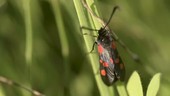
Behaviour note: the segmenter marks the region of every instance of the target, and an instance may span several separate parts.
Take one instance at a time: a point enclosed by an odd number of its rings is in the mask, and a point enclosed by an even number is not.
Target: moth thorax
[[[104,29],[106,28],[101,28],[98,32],[99,36],[105,36],[106,35],[108,30]]]

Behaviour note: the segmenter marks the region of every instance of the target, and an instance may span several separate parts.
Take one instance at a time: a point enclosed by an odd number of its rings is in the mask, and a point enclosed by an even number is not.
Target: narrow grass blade
[[[119,94],[119,96],[128,96],[125,86],[125,84],[119,81],[116,83],[116,87]]]
[[[107,86],[103,83],[99,74],[95,74],[99,71],[99,62],[97,54],[93,53],[89,53],[89,59],[91,63],[95,77],[99,91],[101,95],[102,96],[114,96],[113,91],[113,87],[109,87]],[[75,10],[76,9],[80,24],[80,26],[84,26],[89,27],[90,25],[92,29],[96,29],[96,27],[93,26],[97,26],[97,28],[101,27],[100,25],[101,25],[98,21],[91,19],[94,18],[90,16],[88,12],[87,14],[87,10],[83,7],[81,0],[73,0],[75,6]],[[87,49],[87,52],[90,52],[91,49],[94,41],[93,37],[91,36],[84,35],[85,45]],[[88,0],[87,2],[91,7],[93,4],[93,8],[95,8],[97,7],[95,6],[94,5],[94,1],[92,0]],[[83,33],[87,33],[91,31],[83,30],[82,29]],[[95,9],[95,13],[97,10]]]

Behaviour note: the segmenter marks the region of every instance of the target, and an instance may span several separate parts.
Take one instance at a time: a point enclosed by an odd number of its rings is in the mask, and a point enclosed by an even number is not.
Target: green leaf
[[[143,91],[140,78],[138,73],[135,71],[134,71],[129,80],[127,86],[127,90],[129,94],[129,96],[143,96]]]
[[[128,96],[125,86],[125,84],[123,82],[117,81],[116,86],[117,90],[119,94],[119,96]]]
[[[148,86],[147,93],[147,95],[145,96],[156,96],[157,93],[159,89],[160,83],[160,78],[161,74],[159,73],[158,73],[154,75]]]
[[[87,11],[83,6],[81,0],[73,0],[73,4],[74,3],[77,14],[79,20],[80,26],[83,26],[88,27],[94,29],[99,29],[100,25],[101,25],[95,17],[90,15]],[[89,59],[91,63],[95,78],[99,91],[101,96],[114,96],[114,94],[113,87],[109,87],[105,85],[101,79],[100,75],[98,75],[95,73],[99,70],[98,67],[99,69],[98,62],[99,64],[98,56],[97,54],[93,54],[91,53],[87,56],[89,56]],[[83,35],[84,41],[85,41],[85,45],[87,49],[87,52],[90,52],[91,49],[94,41],[94,38],[91,36]],[[94,0],[88,0],[86,1],[88,5],[89,6],[93,6],[94,9],[92,10],[96,13],[98,13],[97,9],[95,5]],[[83,33],[87,33],[91,31],[88,30],[82,30]]]

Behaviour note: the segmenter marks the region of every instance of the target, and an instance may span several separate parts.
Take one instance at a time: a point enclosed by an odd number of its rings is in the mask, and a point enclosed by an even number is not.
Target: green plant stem
[[[31,71],[32,57],[32,46],[33,38],[32,34],[33,36],[32,32],[33,34],[32,26],[31,15],[31,11],[30,6],[31,0],[23,0],[22,4],[23,2],[24,16],[25,24],[26,38],[26,48],[25,52],[26,64],[27,67],[26,67],[28,70],[28,72],[26,76],[28,76],[27,79],[29,82],[31,79]],[[30,86],[32,85],[28,84],[29,87],[32,87]]]
[[[23,2],[24,10],[25,22],[26,36],[26,51],[25,52],[26,62],[29,66],[32,62],[32,45],[33,40],[32,36],[33,38],[32,33],[32,23],[31,19],[30,4],[30,0],[25,0],[27,1],[24,0]]]
[[[119,96],[128,96],[128,94],[125,87],[125,84],[119,81],[116,83],[116,87],[119,94]]]
[[[51,4],[53,11],[53,12],[55,16],[55,21],[57,26],[56,26],[58,29],[59,38],[61,43],[60,42],[61,46],[61,49],[63,60],[64,67],[63,71],[64,69],[63,73],[64,75],[62,76],[64,76],[62,81],[59,82],[63,82],[64,86],[64,89],[63,90],[68,92],[69,89],[68,88],[70,76],[69,78],[70,74],[69,76],[69,68],[70,70],[69,65],[70,67],[69,60],[69,46],[67,37],[66,32],[64,26],[61,9],[60,6],[61,8],[60,4],[61,6],[60,2],[61,4],[60,0],[51,0]],[[70,94],[65,92],[60,91],[61,94],[65,96],[66,94]]]
[[[6,84],[10,86],[15,86],[25,90],[25,91],[29,92],[35,96],[45,96],[45,95],[35,90],[31,89],[28,88],[17,82],[11,80],[5,77],[1,76],[0,77],[0,83],[2,83]],[[0,96],[2,96],[1,94]],[[4,95],[3,94],[3,96],[4,96]]]
[[[89,59],[91,63],[92,67],[95,77],[99,91],[101,95],[102,96],[114,96],[113,91],[113,87],[109,87],[107,86],[103,83],[99,74],[95,74],[99,71],[99,64],[98,60],[99,62],[98,58],[99,58],[97,54],[95,53],[89,53]],[[101,26],[101,25],[96,19],[96,18],[89,16],[89,13],[87,17],[87,15],[88,14],[84,13],[88,11],[83,9],[86,9],[83,6],[81,1],[79,0],[73,0],[75,7],[75,8],[77,12],[78,17],[80,24],[80,26],[84,26],[89,27],[91,25],[92,25],[91,28],[95,29],[97,28],[96,27],[98,28],[102,27]],[[85,44],[87,45],[85,45],[87,49],[87,52],[90,52],[91,49],[94,41],[92,36],[90,36],[84,35],[83,38],[84,36]],[[92,0],[88,0],[87,2],[91,7],[92,3],[94,6],[94,1]],[[83,30],[82,29],[83,34],[86,33],[90,32],[91,31]],[[95,13],[98,11],[95,9]],[[95,8],[97,7],[95,5],[94,8]],[[89,23],[88,21],[89,19]],[[95,26],[96,26],[95,28],[94,26]]]

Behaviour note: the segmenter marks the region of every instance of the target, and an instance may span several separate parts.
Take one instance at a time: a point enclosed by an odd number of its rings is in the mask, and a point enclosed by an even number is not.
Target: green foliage
[[[135,70],[129,79],[128,83],[127,84],[127,89],[129,96],[156,96],[158,92],[160,84],[160,73],[155,74],[150,82],[148,86],[147,93],[146,95],[142,95],[145,93],[143,93],[143,89],[139,74],[138,74]]]
[[[100,17],[106,21],[107,21],[114,6],[118,5],[120,9],[116,13],[113,17],[109,25],[109,26],[129,48],[140,56],[142,64],[136,64],[122,47],[117,44],[118,51],[125,64],[126,72],[126,77],[125,82],[118,82],[112,85],[117,87],[108,87],[104,85],[98,73],[99,71],[98,55],[95,49],[93,53],[88,53],[91,49],[92,45],[96,38],[88,35],[82,35],[86,33],[94,35],[98,33],[85,30],[80,30],[80,26],[85,26],[90,28],[99,29],[101,25],[98,20],[91,16],[83,6],[80,0],[0,0],[0,76],[4,76],[29,88],[32,88],[48,96],[111,96],[117,95],[126,96],[133,94],[138,91],[141,95],[154,96],[170,96],[170,88],[169,67],[170,61],[169,57],[170,53],[169,49],[170,49],[169,39],[170,31],[170,11],[169,0],[161,0],[157,1],[153,0],[143,1],[145,0],[120,0],[116,1],[110,0],[86,0],[91,9]],[[16,87],[4,84],[0,84],[0,96],[25,96],[32,95],[21,88]],[[138,71],[133,74],[130,78],[130,74],[135,70]],[[151,81],[150,80],[151,76],[156,73],[159,73],[155,75]],[[133,84],[138,84],[134,88]],[[140,74],[141,80],[140,79],[138,73]],[[160,75],[161,77],[161,83],[160,80]]]
[[[86,12],[83,12],[83,8],[81,0],[74,0],[75,8],[76,8],[78,17],[80,22],[80,26],[89,26],[88,24],[90,23],[86,21],[89,21],[84,19],[88,17],[85,17],[85,15],[88,15],[84,13]],[[95,76],[96,81],[99,89],[99,91],[101,95],[102,96],[108,96],[106,95],[110,96],[114,96],[113,91],[112,92],[113,88],[112,87],[108,87],[105,85],[104,84],[101,79],[100,75],[96,75],[98,76]],[[89,59],[90,59],[94,74],[97,74],[95,73],[99,70],[98,68],[99,66],[95,64],[97,63],[98,65],[98,56],[93,54],[89,54]],[[90,38],[94,38],[93,37],[89,37],[88,35],[88,38],[85,34],[84,39],[86,44],[87,50],[88,48],[87,52],[91,52],[90,51],[92,47],[91,47],[93,43],[92,39],[88,39]],[[92,19],[91,18],[91,22],[89,22],[93,25],[92,23],[93,21],[96,25],[93,26],[98,26],[100,24],[96,22],[98,21],[96,21]],[[90,0],[87,2],[91,4],[90,5],[95,1]],[[87,31],[83,30],[82,29],[83,33],[87,32],[89,31],[85,30]],[[95,30],[95,27],[91,27],[89,28],[94,28]],[[85,14],[83,15],[80,14]],[[86,11],[87,13],[87,10]]]
[[[116,85],[119,96],[128,96],[128,95],[127,91],[125,87],[125,84],[119,81],[116,83]]]
[[[139,76],[137,72],[135,71],[131,76],[127,84],[127,90],[130,96],[143,96],[143,91],[141,81]]]
[[[162,74],[158,73],[154,75],[150,82],[148,87],[146,96],[156,96],[158,92],[160,85],[160,81],[161,75]]]

